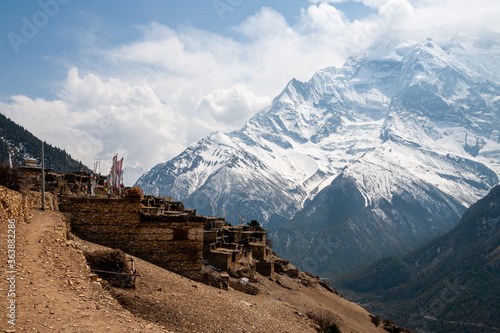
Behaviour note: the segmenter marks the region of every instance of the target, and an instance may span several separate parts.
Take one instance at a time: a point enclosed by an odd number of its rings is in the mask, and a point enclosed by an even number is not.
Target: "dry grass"
[[[329,333],[334,333],[341,332],[338,326],[339,321],[336,316],[329,311],[325,310],[319,310],[315,311],[311,311],[306,314],[312,320],[316,322],[320,327],[322,331],[320,332]]]

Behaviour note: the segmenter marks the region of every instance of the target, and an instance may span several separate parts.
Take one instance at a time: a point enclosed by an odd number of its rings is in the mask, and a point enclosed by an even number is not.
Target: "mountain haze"
[[[138,185],[157,194],[172,195],[206,214],[213,211],[235,222],[239,212],[274,229],[270,234],[277,252],[301,268],[326,276],[348,272],[384,256],[402,254],[451,229],[468,207],[497,184],[500,171],[500,84],[490,75],[484,75],[484,70],[500,58],[500,37],[494,33],[485,33],[480,37],[454,36],[448,43],[437,43],[429,39],[415,44],[388,35],[356,57],[348,59],[342,68],[331,67],[319,71],[307,82],[292,80],[270,106],[250,119],[242,129],[227,134],[213,133],[168,162],[156,166],[137,181]],[[497,72],[500,66],[497,62],[491,73]]]

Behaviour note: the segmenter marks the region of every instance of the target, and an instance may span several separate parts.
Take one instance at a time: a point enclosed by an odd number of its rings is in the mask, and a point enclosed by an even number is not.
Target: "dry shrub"
[[[309,277],[313,278],[315,276],[313,274],[307,271],[304,271],[304,274]]]
[[[143,192],[141,188],[137,186],[134,187],[130,188],[124,193],[124,195],[125,197],[130,198],[138,198],[142,199],[144,197]]]
[[[379,326],[382,321],[381,317],[372,315],[370,316],[371,318],[371,322],[377,327]]]
[[[210,269],[206,267],[202,267],[202,277],[201,282],[207,285],[217,288],[228,290],[228,280],[222,277],[220,273]]]
[[[101,251],[96,251],[84,253],[86,260],[93,271],[98,274],[98,276],[107,281],[114,287],[127,288],[133,288],[135,285],[135,281],[134,277],[130,275],[131,271],[125,254],[120,250],[105,250]]]
[[[3,164],[4,165],[0,165],[0,185],[1,185],[7,188],[15,191],[19,191],[21,188],[19,180],[19,174],[18,169],[11,169],[10,166]]]
[[[320,332],[329,333],[341,333],[341,332],[338,326],[338,320],[336,316],[329,311],[325,310],[319,310],[315,311],[311,311],[306,314],[312,320],[316,322],[320,327],[322,331]]]

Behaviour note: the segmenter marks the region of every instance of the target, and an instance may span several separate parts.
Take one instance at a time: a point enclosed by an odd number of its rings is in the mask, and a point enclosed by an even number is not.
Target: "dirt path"
[[[57,212],[33,210],[29,223],[17,223],[16,228],[16,264],[17,268],[16,285],[16,325],[12,326],[6,321],[6,316],[2,313],[0,325],[1,331],[30,332],[166,332],[165,329],[138,318],[122,308],[99,283],[90,281],[90,272],[81,251],[72,242],[66,240],[65,225],[62,214]],[[1,284],[2,312],[6,311],[8,286],[4,277]],[[2,247],[6,247],[6,223],[1,223]],[[5,252],[2,248],[2,264],[5,266]],[[7,273],[5,267],[1,267],[3,275]]]
[[[344,333],[354,332],[358,333],[385,332],[381,327],[376,328],[370,321],[368,312],[360,307],[321,288],[317,289],[302,286],[299,280],[281,281],[281,285],[262,276],[258,277],[260,293],[255,297],[231,289],[227,291],[213,288],[177,275],[145,261],[135,258],[136,268],[141,277],[137,280],[137,289],[124,289],[104,290],[101,284],[90,279],[91,273],[82,252],[105,248],[79,239],[67,240],[64,216],[58,212],[33,210],[28,223],[23,222],[16,224],[16,326],[8,325],[6,316],[9,286],[6,279],[7,271],[7,223],[0,221],[0,270],[2,274],[0,285],[0,319],[0,332],[149,332],[227,332],[236,333],[299,332],[316,332],[317,325],[305,316],[308,311],[316,309],[328,309],[339,319],[338,323]],[[112,292],[123,306],[112,296]]]

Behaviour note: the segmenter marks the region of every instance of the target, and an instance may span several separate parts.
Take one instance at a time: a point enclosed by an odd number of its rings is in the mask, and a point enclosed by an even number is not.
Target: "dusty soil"
[[[1,310],[0,331],[13,332],[224,332],[317,332],[318,326],[305,315],[309,311],[326,309],[333,313],[342,332],[386,332],[380,327],[376,328],[370,320],[369,313],[362,308],[319,286],[308,287],[296,279],[280,276],[276,282],[257,274],[257,284],[261,292],[255,296],[239,292],[231,288],[227,291],[211,287],[185,278],[139,259],[135,258],[135,267],[141,277],[136,278],[136,289],[118,289],[107,286],[103,288],[101,283],[90,280],[91,273],[82,252],[106,248],[72,237],[67,239],[64,217],[61,213],[33,210],[28,223],[21,222],[16,225],[17,274],[16,279],[16,326],[8,325],[6,317],[9,285],[6,280],[7,270],[7,222],[0,222],[0,252],[2,279],[0,283]]]
[[[66,240],[66,229],[62,214],[57,212],[33,210],[29,223],[16,223],[16,264],[17,268],[16,291],[16,326],[9,325],[6,318],[7,295],[8,287],[6,279],[2,278],[0,294],[2,302],[0,328],[5,331],[20,332],[166,332],[164,328],[137,317],[121,307],[115,299],[96,282],[92,282],[89,277],[90,272],[81,251],[73,242]],[[0,225],[1,230],[2,276],[6,275],[6,237],[7,223],[2,221]]]

